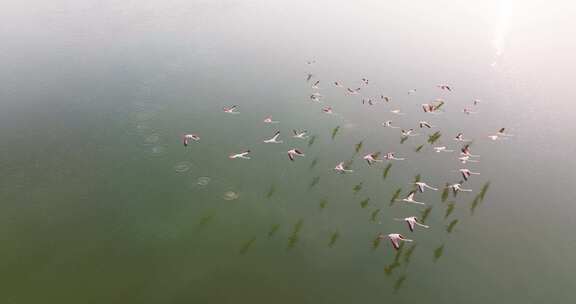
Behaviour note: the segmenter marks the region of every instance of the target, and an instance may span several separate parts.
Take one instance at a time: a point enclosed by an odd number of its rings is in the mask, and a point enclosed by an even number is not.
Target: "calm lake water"
[[[421,301],[427,303],[570,303],[576,300],[576,238],[574,113],[575,109],[574,4],[545,1],[483,1],[479,3],[456,1],[109,1],[5,1],[0,14],[0,303],[372,303]],[[460,131],[473,141],[473,154],[480,154],[480,162],[465,165],[480,173],[463,186],[475,190],[442,200],[441,191],[428,191],[415,197],[432,208],[389,202],[400,187],[400,198],[407,194],[416,175],[437,188],[459,181],[457,153],[435,153],[426,140],[437,129],[442,135],[437,143],[457,150],[460,146],[451,139]],[[360,96],[347,96],[333,82],[356,88],[364,76],[371,81],[361,94],[391,96],[389,104],[377,100],[374,106],[362,105]],[[372,151],[394,152],[408,160],[394,162],[384,179],[386,162],[369,167],[360,157]],[[396,254],[386,239],[375,243],[377,233],[401,233],[414,240]],[[424,215],[430,228],[409,232],[405,224],[393,218]],[[400,131],[380,126],[386,119],[421,134],[400,143]],[[419,105],[440,98],[447,100],[440,115],[423,114]],[[503,127],[515,137],[493,143],[486,137]],[[352,174],[338,175],[332,170],[338,162],[352,160]],[[228,160],[228,153],[251,149],[252,160]],[[314,141],[291,139],[292,129],[308,129]],[[186,133],[199,133],[201,140],[183,148],[180,136]],[[293,147],[302,149],[306,156],[290,163],[285,151]],[[261,143],[278,129],[285,144],[267,145]],[[417,128],[416,123],[424,118],[436,126],[431,131]],[[239,104],[239,115],[224,114],[221,107]],[[324,95],[322,106],[309,99],[313,91]],[[448,82],[455,90],[445,93],[435,85]],[[323,105],[331,105],[337,116],[320,113]],[[268,114],[281,123],[267,126],[262,121]],[[473,200],[488,181],[484,199]],[[472,107],[476,114],[463,115],[463,107]],[[314,80],[320,80],[319,91],[310,87]],[[398,108],[407,115],[395,116],[391,111]]]

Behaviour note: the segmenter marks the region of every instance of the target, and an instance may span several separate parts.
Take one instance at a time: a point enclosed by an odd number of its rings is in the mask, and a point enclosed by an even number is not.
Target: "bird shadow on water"
[[[331,234],[329,244],[328,242],[328,247],[332,249],[338,239],[340,238],[340,234],[339,231],[335,231],[335,232]]]
[[[240,255],[244,255],[250,248],[256,240],[256,237],[253,237],[243,243],[239,251],[239,253]]]
[[[420,221],[424,224],[429,216],[433,207],[434,206],[430,206],[428,207],[422,211],[420,219]]]
[[[294,246],[298,243],[299,239],[299,235],[303,226],[304,222],[304,220],[303,219],[299,219],[297,223],[294,226],[292,232],[289,237],[288,239],[287,250],[294,248]]]
[[[268,237],[268,239],[270,239],[276,234],[280,227],[280,224],[273,224],[270,229],[267,235]]]
[[[449,189],[449,184],[447,183],[441,194],[441,200],[442,202],[446,202],[447,198],[448,200],[449,195],[450,187]]]
[[[423,144],[418,146],[417,146],[414,151],[418,153],[419,152],[421,151],[424,146]]]
[[[383,180],[387,180],[386,179],[392,166],[391,162],[390,164],[389,162],[386,167],[385,167],[383,171],[382,178]]]
[[[367,198],[363,200],[360,203],[361,208],[366,208],[368,206],[370,199],[371,198]]]
[[[370,222],[375,223],[377,221],[379,213],[380,213],[381,209],[378,208],[378,209],[373,210],[370,215]]]
[[[400,187],[398,188],[397,188],[392,197],[390,200],[390,202],[389,206],[395,205],[394,204],[399,197],[402,191],[402,188]]]
[[[363,141],[361,141],[355,145],[355,154],[358,154],[362,148],[363,146]]]
[[[319,159],[320,158],[316,157],[311,161],[311,163],[309,167],[310,171],[311,170],[316,166],[319,161]]]
[[[195,231],[198,232],[199,232],[205,229],[206,226],[214,220],[215,214],[210,214],[200,218],[200,220],[197,225]]]
[[[393,289],[395,294],[399,292],[399,291],[402,287],[404,284],[406,280],[407,276],[403,274],[404,275],[400,275],[396,281],[395,281]]]
[[[451,201],[447,203],[447,206],[445,214],[444,219],[448,218],[453,212],[455,208],[455,202]]]
[[[433,250],[433,261],[436,263],[442,256],[444,252],[444,244],[443,244]]]
[[[316,186],[319,182],[320,180],[320,176],[317,176],[312,179],[312,180],[309,184],[308,189],[310,190]]]
[[[438,131],[436,131],[436,132],[430,135],[429,134],[428,140],[427,140],[430,145],[434,144],[440,139],[441,135],[442,134]]]
[[[340,126],[337,126],[332,130],[331,135],[331,139],[334,140],[340,129]]]
[[[446,228],[447,233],[452,233],[455,227],[458,224],[459,220],[457,219],[453,219],[455,220],[452,220]]]
[[[273,198],[271,197],[275,194],[276,190],[276,186],[273,184],[272,184],[266,194],[266,198],[268,199]]]
[[[360,183],[354,186],[353,189],[352,188],[354,194],[356,194],[362,190],[363,186],[363,182],[360,182]]]
[[[324,199],[321,199],[319,203],[319,207],[321,211],[325,209],[326,208],[328,204],[328,200],[326,198],[322,198]]]
[[[316,134],[315,136],[314,134],[313,137],[312,135],[308,141],[307,146],[310,147],[314,144],[317,138]]]

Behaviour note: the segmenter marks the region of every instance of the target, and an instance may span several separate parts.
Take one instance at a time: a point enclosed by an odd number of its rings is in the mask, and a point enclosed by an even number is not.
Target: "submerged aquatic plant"
[[[297,223],[294,226],[291,234],[288,239],[288,242],[287,249],[292,249],[297,243],[299,239],[299,235],[304,223],[304,221],[303,219],[299,219]]]
[[[362,200],[360,203],[361,208],[366,208],[370,200],[370,198],[365,198],[367,199]]]
[[[407,249],[404,255],[404,260],[405,264],[407,264],[409,263],[412,256],[415,250],[416,246],[416,244],[413,244]]]
[[[402,137],[401,138],[400,144],[402,144],[409,138],[406,136]]]
[[[417,174],[414,178],[413,183],[416,183],[421,181],[421,174]]]
[[[438,131],[436,131],[436,132],[430,135],[429,135],[428,139],[428,143],[431,144],[435,144],[438,139],[440,139],[441,135],[442,134]]]
[[[455,207],[455,202],[452,201],[447,203],[447,207],[446,212],[444,217],[445,219],[452,214],[453,211]]]
[[[451,233],[459,221],[458,219],[455,219],[451,221],[447,227],[446,230],[449,233]]]
[[[338,239],[339,239],[340,235],[338,231],[335,231],[335,232],[331,234],[330,240],[328,246],[328,247],[332,248],[335,244]]]
[[[390,206],[392,206],[396,201],[399,197],[402,191],[402,189],[400,186],[394,193],[391,199],[390,200]]]
[[[391,275],[394,270],[395,269],[400,266],[400,263],[396,262],[394,262],[390,264],[385,266],[384,269],[384,271],[387,276]]]
[[[437,262],[439,258],[443,255],[444,251],[444,244],[440,245],[442,246],[437,247],[434,251],[434,262]]]
[[[449,189],[449,184],[447,183],[441,194],[441,201],[444,202],[448,199],[450,188]]]
[[[382,209],[376,209],[372,211],[370,217],[370,221],[372,222],[376,222],[376,220],[381,210]]]
[[[425,223],[427,219],[430,214],[433,207],[431,206],[430,206],[423,210],[421,216],[420,221],[423,225]]]
[[[360,183],[354,186],[353,189],[354,194],[356,194],[360,191],[362,190],[363,186],[363,182],[360,182]]]
[[[242,245],[239,252],[241,255],[245,254],[252,245],[256,240],[256,237],[252,237],[252,238],[242,244]]]
[[[269,199],[273,196],[276,191],[276,188],[274,184],[272,184],[269,189],[266,195],[266,198]]]
[[[211,215],[208,215],[201,217],[199,222],[198,225],[197,229],[200,230],[202,229],[213,220],[215,216],[214,214],[209,214]]]
[[[332,140],[334,140],[336,136],[340,129],[340,126],[337,126],[332,130],[331,135]]]
[[[386,179],[392,166],[391,162],[390,164],[389,162],[385,168],[384,167],[382,178],[384,180]]]
[[[485,183],[482,187],[480,193],[479,191],[480,200],[483,201],[486,193],[488,190],[490,186],[490,182],[489,181]]]
[[[355,145],[355,153],[357,153],[361,150],[363,145],[363,141],[361,141]]]
[[[315,136],[314,134],[313,137],[312,135],[308,141],[308,147],[311,147],[315,142],[317,138],[316,134]]]
[[[313,169],[317,164],[319,160],[318,156],[317,158],[316,156],[311,162],[310,167],[309,165],[309,169]]]
[[[270,229],[267,235],[268,235],[268,239],[272,238],[277,232],[279,230],[280,226],[280,224],[273,224]]]
[[[394,262],[395,263],[399,263],[401,257],[405,246],[405,244],[403,241],[399,246],[395,253]]]
[[[372,250],[374,250],[378,248],[380,243],[382,239],[381,235],[379,233],[372,242]]]

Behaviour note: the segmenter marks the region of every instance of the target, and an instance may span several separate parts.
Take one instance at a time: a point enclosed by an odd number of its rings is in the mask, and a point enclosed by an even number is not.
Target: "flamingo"
[[[182,138],[183,144],[185,147],[188,146],[190,140],[197,141],[201,140],[200,139],[200,137],[198,135],[194,134],[185,134]]]
[[[294,161],[296,156],[304,157],[306,155],[299,150],[295,148],[293,149],[292,149],[287,152],[288,156],[291,161]]]
[[[411,232],[413,232],[416,225],[417,225],[424,228],[429,228],[429,226],[421,223],[418,220],[415,216],[410,216],[412,217],[408,217],[401,219],[395,218],[395,220],[400,221],[405,221],[408,225],[409,228]]]
[[[239,158],[244,159],[251,159],[248,155],[250,152],[250,150],[246,150],[246,151],[239,153],[235,154],[231,154],[229,155],[229,159],[235,159]]]
[[[349,169],[348,168],[347,170],[344,162],[341,162],[337,164],[337,166],[333,169],[337,172],[342,174],[345,173],[351,173],[354,171]]]
[[[278,129],[272,138],[262,141],[265,143],[283,143],[283,141],[282,140],[278,140],[279,135],[280,136],[280,132]]]

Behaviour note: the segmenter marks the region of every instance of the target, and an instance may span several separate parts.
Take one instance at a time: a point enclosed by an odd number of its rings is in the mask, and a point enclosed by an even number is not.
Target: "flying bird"
[[[402,235],[401,234],[393,233],[392,234],[388,234],[387,237],[390,239],[391,243],[395,250],[398,250],[400,247],[399,243],[401,242],[399,241],[411,242],[414,240],[407,239]],[[378,239],[382,239],[385,237],[384,235],[380,233],[378,236]]]
[[[279,123],[279,121],[274,121],[272,120],[272,116],[267,116],[263,121],[264,123],[271,124]]]
[[[378,159],[380,152],[377,152],[373,153],[367,154],[363,157],[364,161],[365,159],[369,165],[371,165],[376,162],[382,162],[382,160]]]
[[[455,150],[450,150],[445,146],[435,146],[437,147],[433,147],[433,148],[437,153],[444,152],[452,152]]]
[[[473,190],[471,189],[465,189],[461,188],[461,183],[456,183],[448,186],[455,192],[461,191],[464,192],[470,192]]]
[[[416,182],[413,184],[417,185],[419,192],[423,193],[425,190],[427,188],[435,191],[439,189],[430,186],[424,182]]]
[[[429,228],[429,226],[421,223],[418,220],[415,216],[410,216],[412,217],[408,217],[401,219],[395,218],[395,220],[400,221],[405,221],[408,225],[409,228],[411,232],[413,232],[416,225],[417,225],[424,228]]]
[[[237,110],[238,106],[236,105],[232,105],[234,106],[224,107],[223,106],[223,110],[225,113],[234,114],[239,114],[239,112],[237,112]]]
[[[345,173],[351,173],[354,171],[349,169],[348,168],[347,170],[344,162],[341,162],[337,164],[337,166],[333,169],[337,172],[342,174]]]
[[[293,148],[295,149],[292,149],[287,152],[288,156],[291,161],[294,161],[296,156],[304,157],[305,155],[300,150]]]
[[[470,171],[469,169],[463,168],[464,169],[459,169],[458,172],[460,172],[465,181],[468,181],[471,175],[480,175],[480,173]]]
[[[293,130],[293,138],[305,139],[308,138],[306,130],[298,131],[297,130]]]
[[[452,91],[451,87],[448,85],[437,85],[437,87],[443,90]]]
[[[405,158],[398,158],[396,157],[394,152],[390,152],[386,153],[386,154],[384,158],[387,160],[405,160]]]
[[[328,106],[327,106],[323,108],[322,107],[322,112],[324,112],[326,114],[334,114],[333,109],[332,111],[332,107]]]
[[[282,140],[278,140],[279,135],[280,136],[280,132],[278,129],[272,138],[262,141],[265,143],[283,143],[283,141]]]
[[[188,146],[190,140],[195,141],[199,141],[200,139],[200,137],[198,135],[194,134],[185,134],[182,138],[183,144],[185,147]]]
[[[416,201],[415,202],[414,197],[416,192],[415,191],[411,191],[406,197],[400,200],[396,200],[399,201],[401,201],[409,203],[419,204],[421,205],[425,205],[425,203]]]
[[[250,150],[246,150],[246,151],[239,153],[235,154],[231,154],[229,155],[229,159],[234,159],[238,158],[245,159],[251,159],[248,155],[250,152]]]
[[[401,127],[392,126],[392,122],[393,121],[389,120],[387,121],[383,123],[382,122],[382,126],[392,128],[399,128]]]
[[[419,127],[421,128],[425,127],[430,128],[434,127],[432,125],[425,121],[419,121]]]

